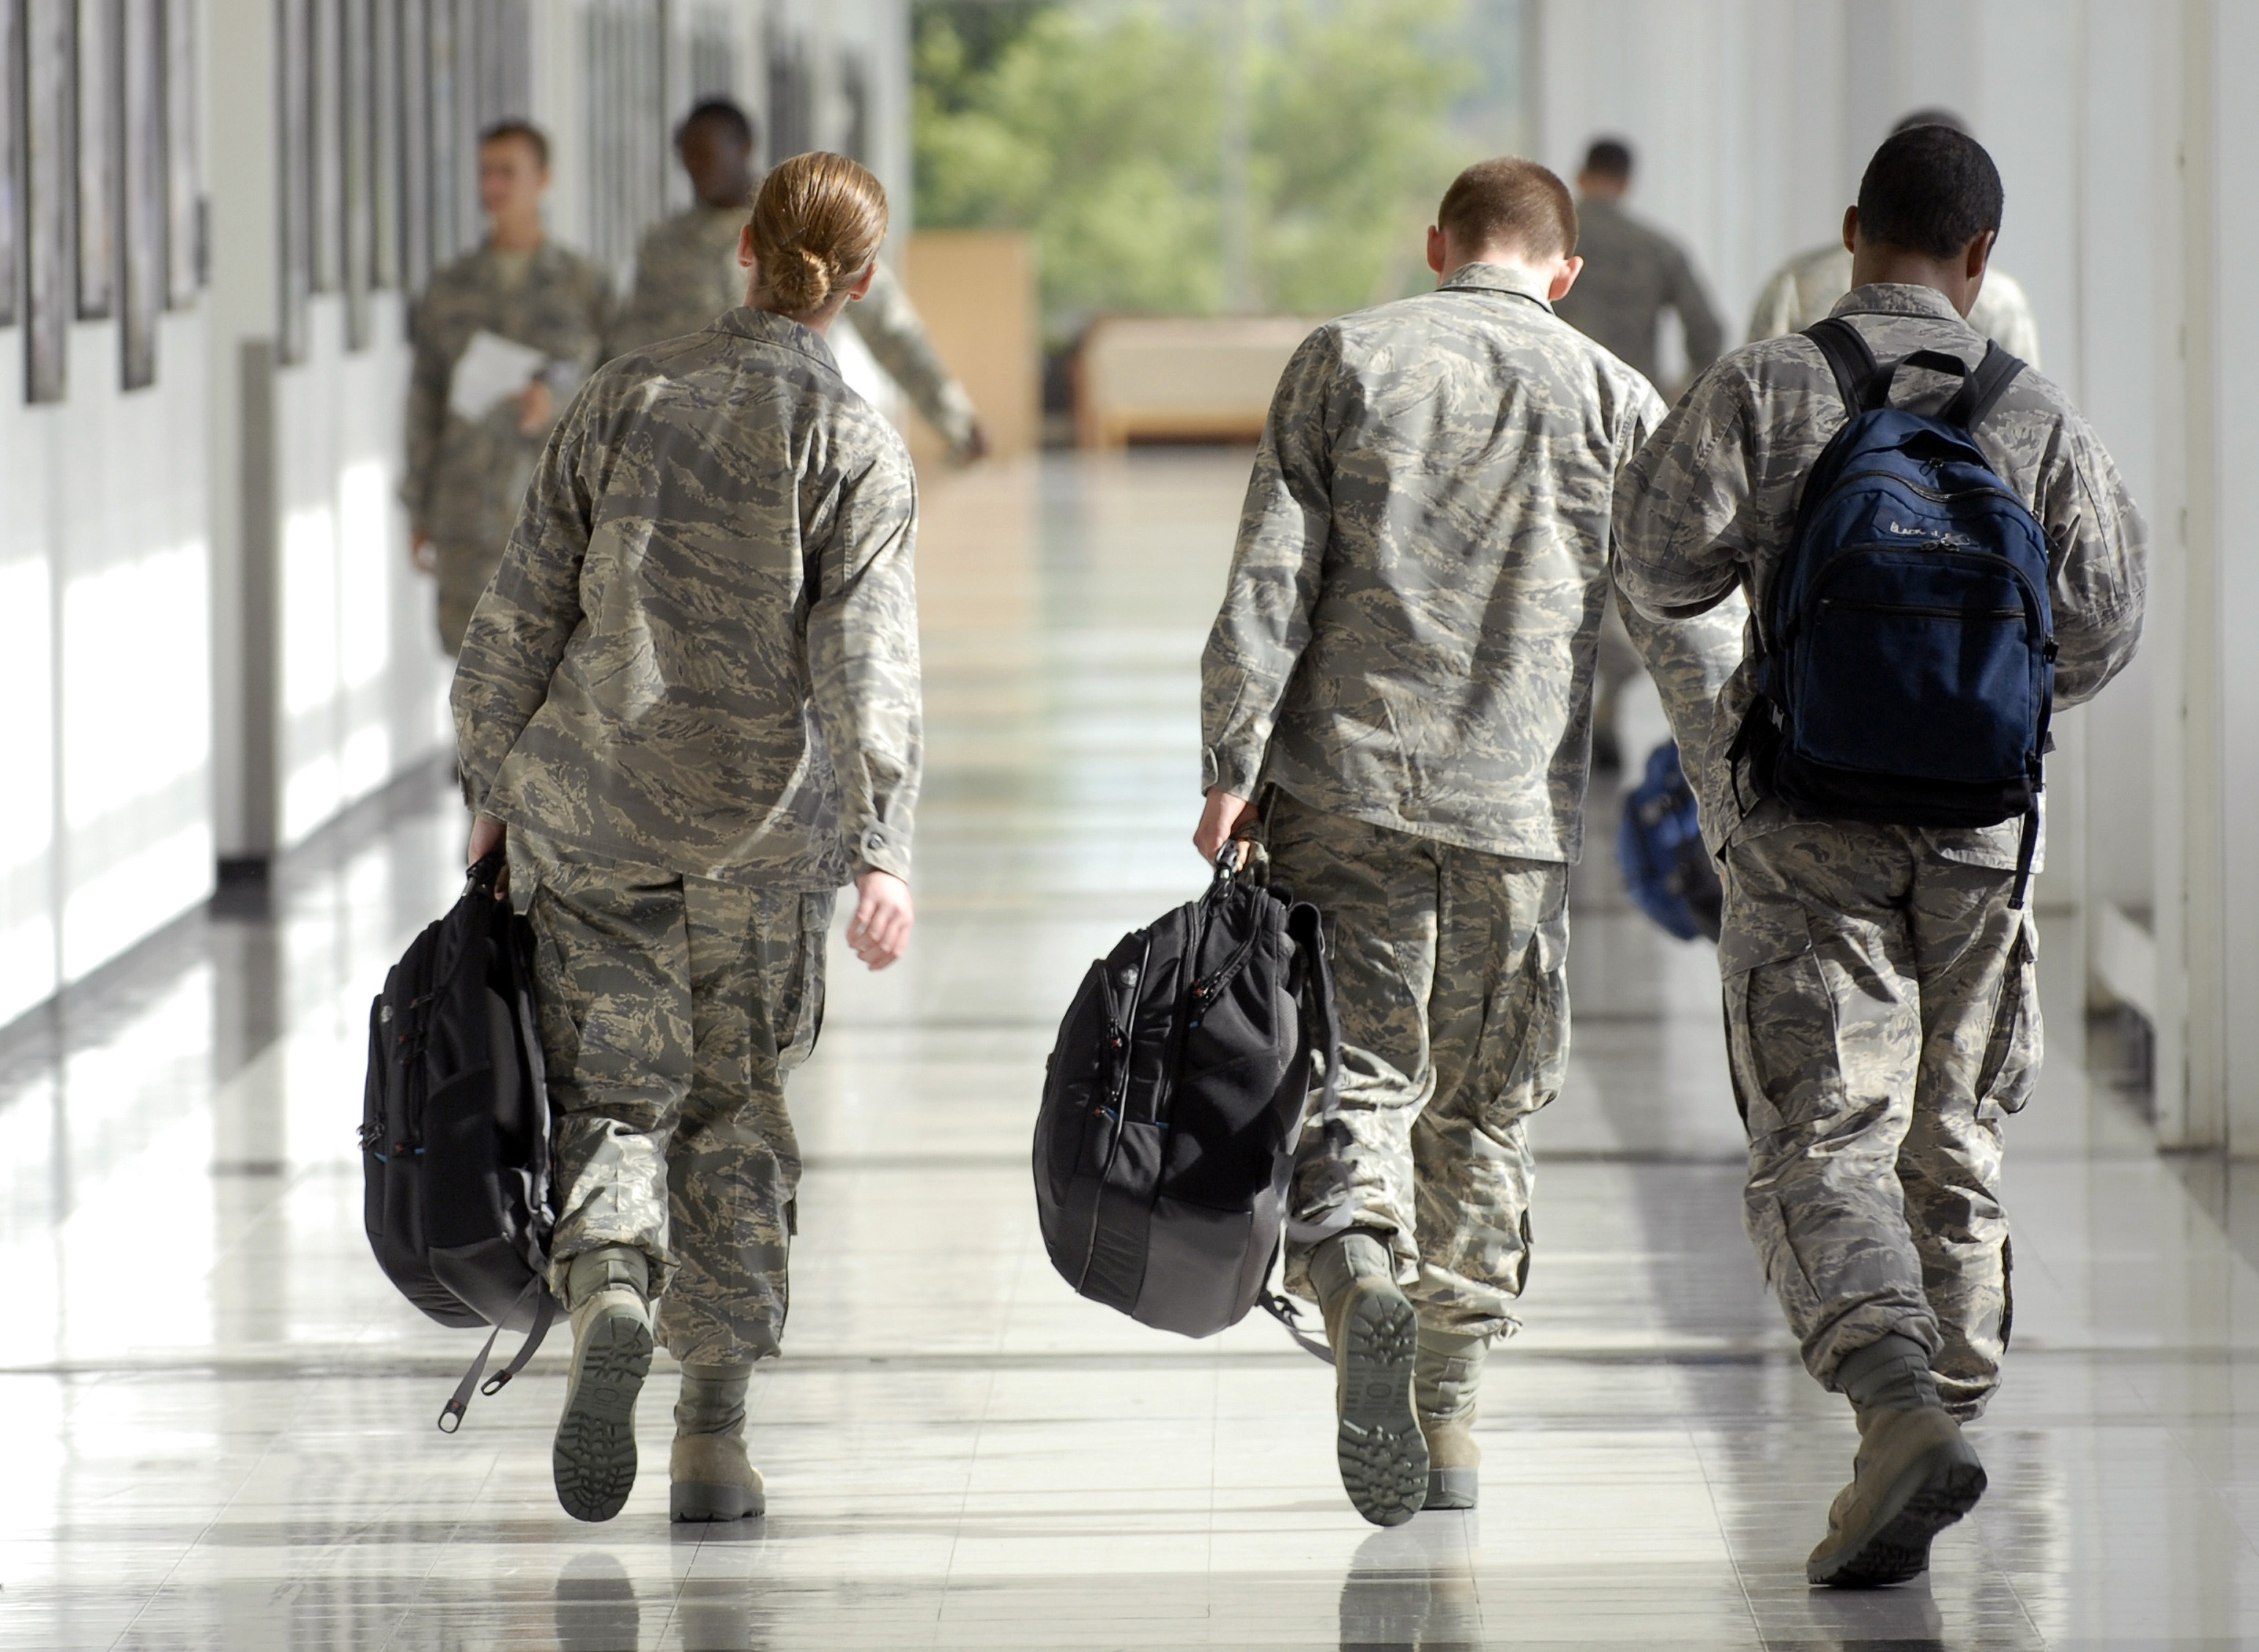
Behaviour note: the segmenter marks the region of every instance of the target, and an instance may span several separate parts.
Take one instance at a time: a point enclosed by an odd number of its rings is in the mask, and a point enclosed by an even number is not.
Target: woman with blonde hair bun
[[[743,1442],[749,1371],[780,1350],[800,1160],[785,1102],[784,1078],[812,1051],[822,1017],[825,944],[836,889],[857,886],[848,944],[874,971],[903,954],[914,919],[906,879],[923,743],[912,563],[916,497],[908,452],[890,424],[844,383],[825,337],[846,304],[865,293],[888,218],[883,189],[852,160],[813,153],[770,173],[740,240],[748,301],[703,331],[618,358],[589,380],[551,438],[500,571],[473,616],[452,694],[476,860],[506,845],[512,892],[538,935],[537,985],[554,1125],[552,1285],[572,1315],[575,1350],[552,1461],[559,1503],[580,1520],[609,1520],[624,1506],[636,1478],[633,1411],[657,1342],[682,1364],[669,1499],[676,1520],[731,1520],[764,1513],[764,1491]]]

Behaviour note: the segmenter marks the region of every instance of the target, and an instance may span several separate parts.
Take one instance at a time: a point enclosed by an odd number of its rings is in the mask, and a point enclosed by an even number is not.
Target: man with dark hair
[[[1754,307],[1748,336],[1752,342],[1799,331],[1828,315],[1850,287],[1850,254],[1840,242],[1834,241],[1792,257],[1766,283]],[[1998,267],[1990,267],[1981,291],[1968,317],[1971,326],[2033,367],[2040,367],[2040,344],[2028,299],[2020,283]],[[1902,117],[1892,128],[1893,134],[1925,125],[1935,125],[1966,133],[1966,125],[1951,111],[1934,108],[1916,110]]]
[[[500,563],[538,457],[557,414],[597,360],[610,301],[610,283],[598,266],[546,237],[541,204],[550,180],[546,135],[526,121],[511,118],[485,131],[479,148],[479,189],[490,228],[481,246],[432,275],[409,322],[414,361],[406,408],[406,468],[401,494],[409,511],[412,559],[437,578],[437,627],[447,652],[459,652],[470,615]]]
[[[1685,252],[1673,239],[1628,213],[1621,203],[1632,187],[1633,157],[1629,146],[1619,139],[1603,138],[1592,144],[1577,181],[1580,238],[1577,250],[1585,261],[1585,273],[1558,308],[1561,317],[1659,385],[1659,322],[1664,310],[1676,312],[1681,325],[1690,374],[1700,372],[1716,358],[1723,343],[1721,325]]]
[[[1274,875],[1326,914],[1336,968],[1346,1147],[1306,1139],[1297,1172],[1287,1281],[1321,1306],[1338,1368],[1336,1451],[1345,1488],[1365,1519],[1393,1526],[1421,1509],[1473,1506],[1479,1456],[1471,1431],[1486,1345],[1507,1330],[1529,1266],[1528,1120],[1558,1093],[1567,1054],[1566,885],[1581,843],[1596,636],[1610,593],[1609,498],[1618,475],[1663,410],[1649,382],[1553,313],[1578,278],[1574,207],[1559,179],[1530,161],[1500,159],[1468,169],[1445,195],[1426,247],[1436,288],[1324,324],[1301,346],[1280,379],[1254,467],[1227,593],[1203,657],[1204,812],[1194,842],[1205,858],[1243,833],[1265,838]],[[1684,737],[1700,744],[1710,704],[1740,655],[1738,603],[1683,624],[1637,621],[1637,634]]]
[[[1896,1582],[1925,1570],[1931,1538],[1982,1495],[1985,1471],[1958,1425],[1980,1416],[1998,1383],[2011,1324],[2008,1229],[2000,1203],[2001,1122],[2030,1096],[2041,1055],[2033,922],[2018,894],[2021,820],[1980,829],[1932,829],[1805,815],[1767,795],[1735,741],[1759,695],[1753,659],[1720,696],[1707,748],[1691,746],[1707,840],[1721,859],[1725,896],[1721,952],[1730,1069],[1749,1138],[1745,1223],[1814,1377],[1850,1399],[1862,1438],[1854,1473],[1806,1566],[1811,1582],[1856,1586]],[[1700,378],[1631,466],[1614,503],[1621,591],[1649,616],[1685,615],[1743,591],[1761,617],[1785,567],[1806,474],[1848,418],[1833,370],[1813,338],[1797,334],[1737,349]],[[1855,286],[1834,308],[1894,374],[1892,405],[1938,413],[1964,379],[1911,357],[1925,352],[1976,368],[1988,345],[1970,324],[2002,218],[2002,190],[1989,155],[1965,133],[1928,124],[1898,133],[1876,152],[1843,224]],[[2058,388],[2028,369],[2017,375],[1971,433],[1997,476],[2035,516],[2048,540],[2056,705],[2076,705],[2096,694],[2132,657],[2142,618],[2147,552],[2141,518],[2096,434]]]
[[[724,312],[742,303],[744,274],[736,260],[739,237],[761,178],[754,165],[758,135],[751,116],[730,100],[714,97],[695,106],[676,131],[675,147],[697,196],[693,207],[652,225],[638,247],[633,288],[611,331],[607,348],[612,355],[705,329]],[[847,325],[947,444],[953,459],[968,463],[986,452],[986,439],[969,395],[944,363],[899,281],[883,261],[877,266],[870,292],[845,319]]]

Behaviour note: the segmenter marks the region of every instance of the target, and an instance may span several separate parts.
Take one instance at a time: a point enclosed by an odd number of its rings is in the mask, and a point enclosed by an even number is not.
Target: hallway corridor
[[[756,1376],[748,1440],[768,1482],[769,1517],[738,1527],[668,1527],[664,1471],[674,1368],[657,1366],[640,1414],[645,1478],[616,1521],[580,1526],[558,1509],[548,1467],[568,1339],[446,1438],[431,1424],[476,1339],[429,1324],[395,1293],[367,1255],[355,1143],[367,1003],[393,957],[456,891],[462,821],[440,771],[395,785],[282,861],[263,898],[232,892],[15,1027],[0,1044],[0,1648],[592,1648],[1391,1647],[2222,1648],[2259,1644],[2259,1273],[2184,1187],[2125,1101],[2080,1076],[2077,983],[2050,980],[2054,1060],[2032,1107],[2009,1126],[2017,1342],[2003,1396],[1976,1435],[1993,1488],[1976,1515],[1940,1539],[1928,1581],[1866,1595],[1807,1591],[1801,1570],[1856,1443],[1848,1407],[1804,1376],[1740,1230],[1739,1147],[1707,949],[1673,943],[1622,901],[1598,829],[1576,903],[1570,1089],[1533,1130],[1541,1165],[1525,1330],[1492,1360],[1482,1509],[1377,1531],[1349,1509],[1332,1464],[1329,1375],[1259,1316],[1206,1343],[1155,1333],[1071,1294],[1044,1259],[1025,1160],[1044,1056],[1087,960],[1199,886],[1196,668],[1247,474],[1244,452],[1146,451],[977,470],[930,483],[920,547],[929,763],[917,844],[919,931],[903,965],[873,978],[836,942],[823,1042],[792,1092],[806,1163],[787,1355]]]

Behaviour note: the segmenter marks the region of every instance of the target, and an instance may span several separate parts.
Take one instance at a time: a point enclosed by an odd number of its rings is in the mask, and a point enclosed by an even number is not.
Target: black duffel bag
[[[1065,1016],[1051,1060],[1034,1141],[1033,1164],[1041,1227],[1052,1264],[1078,1292],[1152,1326],[1200,1338],[1235,1324],[1258,1301],[1322,1358],[1267,1283],[1283,1233],[1294,1158],[1311,1100],[1313,1056],[1324,1065],[1317,1104],[1336,1167],[1344,1129],[1336,1116],[1339,1050],[1329,961],[1318,912],[1234,871],[1240,844],[1226,845],[1208,894],[1130,935],[1088,971]],[[1315,1239],[1347,1225],[1352,1211],[1343,1200],[1327,1220],[1293,1235]]]
[[[559,1310],[545,1283],[548,1243],[553,1226],[548,1107],[533,993],[531,926],[495,893],[506,863],[500,850],[472,866],[462,897],[410,944],[371,1007],[369,1057],[360,1135],[365,1184],[365,1228],[378,1264],[409,1300],[442,1325],[495,1328],[438,1421],[443,1432],[457,1428],[502,1328],[525,1331],[525,1345],[480,1392],[493,1393],[524,1368]]]

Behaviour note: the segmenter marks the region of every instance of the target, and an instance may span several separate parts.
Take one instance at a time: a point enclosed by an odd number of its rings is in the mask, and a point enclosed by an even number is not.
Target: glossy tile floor
[[[1799,1570],[1855,1444],[1847,1410],[1804,1377],[1760,1286],[1737,1220],[1737,1131],[1719,1056],[1713,965],[1626,909],[1602,862],[1580,874],[1575,948],[1576,1052],[1568,1093],[1539,1124],[1538,1252],[1523,1335],[1496,1356],[1486,1406],[1484,1508],[1377,1532],[1347,1509],[1329,1460],[1329,1377],[1263,1321],[1199,1345],[1148,1331],[1070,1294],[1043,1260],[1023,1160],[1044,1052],[1078,972],[1120,932],[1197,888],[1194,664],[1220,584],[1245,456],[1191,452],[951,478],[933,488],[922,552],[932,764],[920,837],[922,926],[909,963],[872,979],[836,950],[831,1016],[794,1099],[809,1160],[787,1356],[757,1379],[751,1433],[773,1513],[738,1529],[669,1528],[662,1469],[608,1527],[574,1523],[551,1497],[546,1440],[561,1393],[562,1344],[447,1439],[431,1423],[474,1338],[430,1326],[392,1293],[364,1249],[353,1146],[366,1002],[407,936],[451,898],[459,827],[439,777],[402,789],[293,858],[271,895],[188,923],[53,1013],[0,1036],[0,1647],[29,1648],[1137,1647],[2115,1647],[2259,1645],[2259,1278],[2117,1100],[2077,1075],[2074,1016],[2057,1007],[2056,1063],[2013,1137],[2018,1336],[2009,1386],[1979,1435],[1995,1488],[1978,1515],[1942,1539],[1927,1583],[1865,1596],[1808,1592]],[[647,1462],[664,1463],[673,1376],[661,1369],[641,1418]]]

